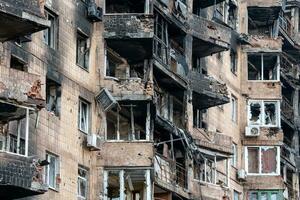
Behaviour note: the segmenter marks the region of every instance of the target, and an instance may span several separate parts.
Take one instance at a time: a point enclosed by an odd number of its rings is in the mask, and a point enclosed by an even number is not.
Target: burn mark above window
[[[106,0],[105,3],[105,13],[109,14],[116,13],[147,13],[147,9],[149,12],[149,1],[147,0]]]

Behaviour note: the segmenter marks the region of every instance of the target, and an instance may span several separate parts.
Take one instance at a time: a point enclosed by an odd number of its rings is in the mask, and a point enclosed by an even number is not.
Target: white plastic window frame
[[[251,127],[251,126],[268,127],[276,127],[280,128],[281,126],[281,122],[280,117],[281,119],[280,104],[280,100],[254,100],[250,99],[252,100],[248,100],[247,109],[247,125]],[[266,125],[265,122],[265,103],[275,103],[276,109],[276,124],[274,125]],[[260,122],[260,124],[251,124],[250,120],[251,116],[251,103],[259,103],[261,107]]]
[[[279,176],[280,174],[280,147],[278,146],[245,146],[245,170],[249,176]],[[262,166],[261,153],[263,148],[276,148],[276,161],[277,165],[276,172],[274,173],[262,173]],[[248,148],[257,148],[259,149],[259,153],[258,157],[259,161],[259,173],[249,173],[248,170]]]
[[[248,77],[248,66],[247,69],[247,81],[252,82],[279,82],[280,80],[280,66],[281,68],[280,61],[280,57],[279,53],[258,53],[248,52],[247,55],[247,66],[248,64],[248,56],[251,55],[260,55],[261,57],[261,79],[255,80],[249,80]],[[266,54],[273,54],[277,56],[277,79],[273,80],[264,80],[264,60],[263,56]]]
[[[90,133],[89,132],[90,124],[90,116],[91,104],[85,100],[81,98],[79,98],[79,105],[78,116],[79,114],[78,121],[78,127],[80,131],[86,134]],[[81,127],[81,118],[83,113],[82,110],[82,104],[86,104],[87,106],[86,120],[86,124],[85,129],[87,130],[83,130]]]
[[[77,191],[77,195],[78,199],[83,200],[87,199],[88,197],[88,189],[89,183],[88,185],[89,179],[89,172],[86,168],[79,166],[78,165],[78,170],[82,170],[86,172],[86,177],[79,176],[81,175],[79,173],[78,176],[78,180],[80,179],[85,182],[86,186],[86,190],[85,192],[86,196],[81,196],[79,193],[79,191]],[[77,188],[80,188],[79,181],[77,181]]]
[[[54,187],[49,184],[50,182],[50,169],[49,165],[46,165],[45,170],[44,182],[47,184],[50,189],[58,191],[59,187],[58,189],[57,177],[60,172],[60,168],[59,170],[60,165],[59,156],[49,152],[46,152],[46,159],[50,164],[50,161],[51,157],[55,158],[55,177],[53,177],[54,179]]]
[[[108,183],[108,179],[109,171],[117,171],[119,174],[119,180],[120,184],[119,186],[120,196],[119,200],[124,200],[126,199],[125,188],[125,177],[124,177],[126,169],[108,169],[104,170],[103,176],[104,176],[103,182],[104,180],[103,187],[104,195],[103,199],[106,200],[108,200],[107,193],[108,195],[108,189],[107,191]],[[144,170],[145,174],[145,178],[146,182],[145,184],[146,188],[146,199],[144,200],[151,200],[152,198],[152,193],[151,184],[152,186],[151,179],[151,174],[150,169],[141,169],[137,168],[135,169]]]

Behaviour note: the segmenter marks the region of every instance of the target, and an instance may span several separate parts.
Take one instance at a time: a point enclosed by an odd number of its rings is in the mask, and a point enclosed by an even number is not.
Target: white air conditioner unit
[[[96,134],[91,134],[87,136],[87,147],[91,149],[89,150],[100,150],[101,143],[101,139],[100,136],[99,136]]]
[[[251,137],[256,137],[260,135],[260,127],[258,126],[249,126],[247,127],[246,127],[245,131],[245,135]]]
[[[237,179],[240,181],[246,181],[247,175],[246,171],[244,169],[240,169],[239,171],[238,169],[237,175]]]

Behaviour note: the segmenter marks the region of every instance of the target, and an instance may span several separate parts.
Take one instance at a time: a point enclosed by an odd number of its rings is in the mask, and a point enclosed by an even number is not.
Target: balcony
[[[118,53],[124,57],[128,58],[129,63],[151,57],[152,47],[152,41],[154,34],[154,20],[153,15],[147,14],[134,14],[126,13],[124,14],[107,14],[103,16],[104,30],[103,36],[106,40],[108,45]]]
[[[35,0],[17,0],[13,1],[9,0],[0,0],[0,25],[1,23],[0,31],[0,42],[2,42],[16,38],[22,36],[28,35],[32,33],[37,32],[46,28],[50,26],[50,23],[44,19],[43,6],[41,1]]]
[[[281,113],[283,117],[291,123],[294,124],[294,111],[293,106],[287,98],[283,96],[282,98],[281,109]]]
[[[9,102],[13,104],[17,103],[17,104],[30,107],[37,108],[41,108],[45,106],[45,101],[41,94],[41,85],[40,76],[33,74],[5,67],[0,67],[1,71],[0,76],[0,99],[4,100],[5,102]],[[3,108],[4,110],[0,107],[1,118],[3,112],[7,114],[7,109]]]
[[[229,103],[229,100],[227,88],[226,84],[220,82],[211,77],[206,76],[197,72],[190,72],[191,88],[193,92],[193,105],[197,107],[199,109],[203,109]]]
[[[194,37],[193,42],[193,54],[197,55],[199,57],[204,57],[212,54],[221,52],[229,49],[230,48],[231,34],[231,29],[225,26],[210,20],[200,17],[196,15],[192,15],[190,20],[189,23],[191,27],[191,33]]]
[[[182,88],[186,88],[187,86],[187,76],[188,66],[186,62],[185,57],[182,52],[165,44],[160,39],[155,36],[154,39],[154,49],[153,53],[154,63],[155,68],[154,69],[154,75],[161,78],[157,81],[159,81],[172,89],[174,89],[177,87]]]
[[[157,153],[154,158],[154,165],[155,183],[157,184],[164,189],[166,189],[170,191],[173,191],[184,197],[189,198],[189,196],[187,192],[187,183],[188,179],[187,174],[188,174],[186,168],[180,164],[173,160],[167,158]]]
[[[42,166],[34,159],[12,154],[3,152],[0,152],[0,199],[13,199],[26,197],[45,193],[48,189],[47,185],[43,183],[43,178],[42,174],[44,170]]]
[[[196,145],[202,148],[208,149],[214,151],[216,151],[228,154],[232,154],[232,138],[223,134],[218,133],[214,132],[210,132],[204,129],[197,128],[193,128],[193,130],[191,134],[194,140]]]

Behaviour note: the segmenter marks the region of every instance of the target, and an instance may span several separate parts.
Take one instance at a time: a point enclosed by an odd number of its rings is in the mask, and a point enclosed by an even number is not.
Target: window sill
[[[51,111],[48,111],[47,109],[48,116],[50,116],[56,119],[60,120],[60,115],[54,115],[56,114]]]
[[[262,177],[267,176],[280,176],[280,174],[275,173],[277,174],[274,173],[266,174],[262,174],[256,173],[258,174],[254,173],[247,173],[247,176],[253,177],[258,176],[264,176]]]
[[[89,135],[89,133],[80,129],[79,127],[78,130],[78,131],[83,134],[85,135]]]
[[[153,141],[147,140],[105,140],[106,143],[153,143]]]
[[[104,79],[107,80],[113,80],[118,82],[119,81],[120,81],[118,78],[110,76],[104,76]]]
[[[48,188],[53,191],[58,193],[59,191],[59,189],[51,187],[50,185]]]
[[[84,67],[77,63],[76,64],[77,66],[88,73],[89,73],[89,69],[88,68],[84,68]]]
[[[249,82],[263,83],[279,83],[282,81],[278,80],[246,80]]]

